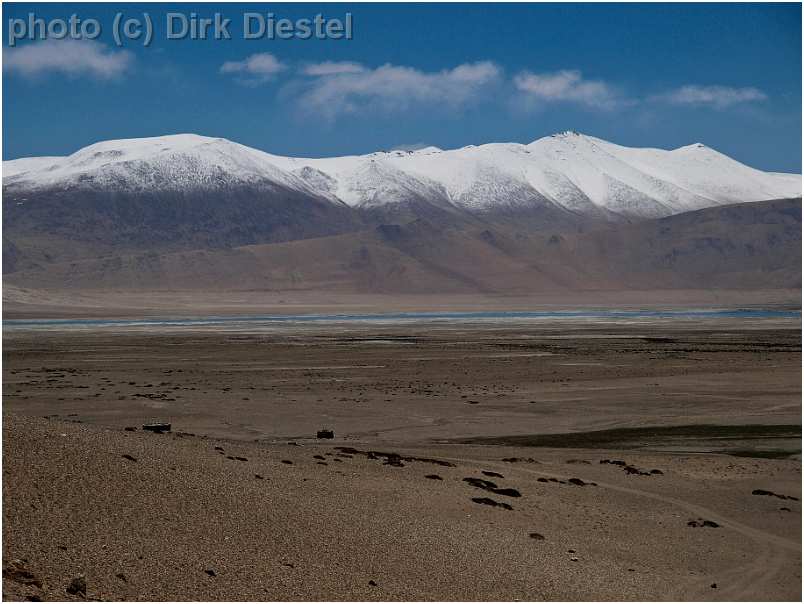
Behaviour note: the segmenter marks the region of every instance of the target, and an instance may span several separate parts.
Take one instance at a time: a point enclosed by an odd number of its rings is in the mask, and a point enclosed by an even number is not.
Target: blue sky
[[[555,5],[176,4],[172,5],[4,4],[3,111],[3,158],[67,154],[98,140],[189,132],[223,137],[283,155],[325,156],[421,145],[449,148],[495,141],[528,142],[557,131],[572,129],[626,145],[671,148],[695,142],[704,143],[750,165],[767,170],[801,172],[801,8],[799,4]],[[243,40],[241,15],[248,10],[293,19],[353,14],[353,40]],[[9,48],[9,19],[26,17],[31,12],[45,19],[77,17],[99,19],[103,34],[94,41],[54,40],[21,41]],[[230,40],[167,40],[164,25],[167,10],[210,17],[216,10],[232,19]],[[148,48],[133,40],[116,47],[111,35],[114,13],[141,14],[147,9],[155,24],[154,39]]]

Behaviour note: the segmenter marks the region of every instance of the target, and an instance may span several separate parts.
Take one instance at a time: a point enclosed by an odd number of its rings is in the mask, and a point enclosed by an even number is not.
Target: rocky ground
[[[144,330],[4,333],[3,502],[3,594],[5,599],[111,600],[801,600],[800,334],[798,325],[684,324],[683,328],[664,325],[513,326],[400,328],[334,328],[255,333],[208,331],[161,333]],[[639,433],[617,441],[577,436],[595,430],[684,425],[727,426],[671,439]],[[476,444],[474,438],[565,434],[548,447]],[[142,424],[154,418],[172,422],[171,433],[143,432]],[[334,429],[334,439],[315,439],[317,429]]]

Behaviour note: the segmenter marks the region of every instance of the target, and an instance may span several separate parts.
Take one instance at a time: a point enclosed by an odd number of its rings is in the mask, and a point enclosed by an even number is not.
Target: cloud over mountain
[[[104,79],[112,79],[120,76],[130,68],[133,62],[133,56],[129,51],[112,49],[106,45],[97,41],[65,39],[61,40],[49,39],[4,50],[3,70],[10,73],[17,73],[26,77],[35,77],[53,73],[60,73],[75,77],[82,76]]]
[[[304,73],[311,77],[300,85],[300,101],[306,109],[332,118],[339,114],[352,113],[365,108],[384,110],[403,109],[412,105],[425,103],[442,104],[457,108],[481,97],[501,76],[500,67],[489,61],[462,64],[450,69],[433,72],[428,72],[411,67],[386,64],[376,68],[369,68],[357,63],[323,63],[305,68]]]
[[[717,108],[724,108],[743,103],[765,101],[769,97],[762,91],[753,87],[747,87],[739,88],[716,85],[705,86],[697,85],[686,85],[669,92],[652,97],[656,100],[678,105],[711,106]]]
[[[220,73],[225,74],[232,74],[240,77],[241,83],[252,84],[256,84],[263,83],[272,79],[287,67],[271,53],[257,53],[251,55],[240,61],[226,61],[220,68]]]
[[[584,78],[580,70],[562,70],[557,72],[535,73],[528,71],[522,71],[514,77],[514,87],[522,93],[527,101],[548,103],[563,102],[571,102],[597,109],[612,109],[627,102],[613,85],[600,80],[589,80]]]

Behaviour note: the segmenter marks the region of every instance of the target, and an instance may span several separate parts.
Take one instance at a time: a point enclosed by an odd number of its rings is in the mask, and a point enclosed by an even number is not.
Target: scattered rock
[[[429,474],[425,476],[425,478],[433,480],[442,480],[444,479],[440,476],[436,474]]]
[[[652,469],[651,471],[650,469],[650,474],[657,475],[663,475],[663,473],[661,470],[657,469]]]
[[[609,464],[614,465],[621,466],[623,467],[627,465],[625,461],[621,460],[616,460],[604,459],[599,461],[600,464]]]
[[[591,483],[587,483],[581,479],[577,478],[572,478],[568,479],[568,484],[572,484],[578,486],[585,486]]]
[[[717,583],[712,583],[710,587],[714,589],[718,588],[717,587]]]
[[[482,471],[481,473],[486,476],[493,477],[503,478],[505,477],[501,474],[497,472],[491,471]]]
[[[542,534],[535,532],[531,532],[530,534],[529,532],[529,537],[535,540],[545,540],[545,538]]]
[[[9,580],[25,585],[32,585],[39,588],[42,588],[41,580],[31,571],[25,567],[24,561],[18,559],[14,559],[3,569],[2,578]]]
[[[500,507],[507,510],[513,510],[512,506],[506,503],[496,501],[492,499],[484,497],[479,497],[475,498],[472,498],[472,501],[479,504],[486,505],[494,507]]]
[[[322,460],[326,459],[321,455],[313,455],[314,460],[315,459]]]
[[[122,456],[123,458],[133,462],[135,462],[138,460],[132,456],[128,454],[123,454]]]
[[[581,459],[570,459],[565,461],[565,463],[570,464],[588,464],[592,463],[587,460]]]
[[[575,556],[571,556],[570,559],[571,561],[576,562],[580,559],[579,558]]]
[[[124,431],[130,432],[134,432],[138,430],[137,429],[136,427],[129,426],[124,428]]]
[[[151,423],[149,424],[144,424],[142,427],[143,430],[150,431],[156,433],[162,433],[171,431],[171,423]]]
[[[797,497],[779,494],[767,490],[761,489],[756,489],[752,491],[753,496],[754,495],[775,497],[784,500],[789,500],[796,501],[800,500]]]
[[[377,584],[374,580],[370,580],[368,583],[369,586],[376,587],[377,585]]]
[[[363,455],[372,460],[381,458],[385,459],[384,465],[389,465],[399,467],[403,467],[402,461],[428,463],[445,467],[455,467],[455,464],[447,461],[431,458],[411,456],[404,456],[397,453],[376,451],[362,451],[352,447],[338,446],[335,449],[348,455]]]
[[[235,461],[236,460],[245,462],[249,460],[248,459],[244,457],[236,456],[234,456]]]
[[[293,465],[293,462],[289,460],[281,460],[281,463],[289,465]]]
[[[780,507],[779,509],[780,511],[791,512],[791,509],[788,507]]]
[[[537,463],[535,464],[541,463],[536,460],[532,458],[508,457],[510,458],[504,458],[500,461],[511,463],[517,463],[521,462],[526,463]]]
[[[512,488],[499,488],[496,483],[484,479],[472,477],[463,478],[463,481],[477,488],[489,491],[495,494],[513,497],[521,497],[521,493],[517,490]]]
[[[334,431],[332,430],[327,429],[323,429],[318,431],[317,432],[317,438],[320,439],[333,439],[334,437]]]
[[[216,446],[215,445],[214,450],[222,452],[223,450],[224,452],[224,448],[220,446]]]
[[[263,476],[259,474],[255,474],[255,479],[263,480],[264,478]]]
[[[397,454],[393,453],[388,455],[387,453],[386,460],[382,465],[387,465],[397,467],[404,467],[401,456]]]
[[[211,577],[215,577],[216,576],[216,572],[212,569],[206,569],[204,572]]]
[[[66,589],[66,594],[81,596],[85,597],[86,595],[87,586],[85,576],[81,574],[72,579]]]
[[[123,573],[118,573],[114,576],[120,580],[124,582],[128,582],[127,576]]]
[[[688,521],[687,526],[692,527],[701,527],[718,528],[720,525],[714,521],[699,519],[697,520],[692,520]]]

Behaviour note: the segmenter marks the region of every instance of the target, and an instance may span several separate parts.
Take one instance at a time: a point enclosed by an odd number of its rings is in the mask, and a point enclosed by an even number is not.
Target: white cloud
[[[440,104],[455,108],[462,106],[480,97],[485,90],[499,79],[500,70],[493,62],[484,61],[459,65],[455,68],[432,72],[425,72],[415,68],[388,64],[372,69],[351,63],[349,69],[319,69],[312,79],[295,85],[300,92],[299,100],[303,108],[330,118],[342,113],[352,113],[365,108],[375,108],[388,111],[404,109],[414,104],[429,103]]]
[[[514,79],[514,85],[524,96],[528,102],[554,102],[567,101],[581,104],[595,109],[612,109],[625,104],[634,103],[622,97],[615,87],[602,81],[584,79],[582,73],[577,70],[562,70],[557,72],[539,73],[524,71],[516,75]]]
[[[241,76],[240,82],[248,84],[258,84],[266,82],[274,78],[275,75],[284,70],[287,67],[271,53],[257,53],[249,56],[241,61],[230,61],[224,62],[220,69],[220,73],[225,74],[232,74]]]
[[[342,62],[324,61],[325,62],[307,65],[302,71],[305,75],[318,76],[332,75],[346,73],[360,73],[366,71],[365,67],[359,63],[347,61]]]
[[[767,100],[768,96],[759,89],[751,87],[737,88],[715,85],[707,86],[687,85],[666,93],[653,97],[651,99],[679,105],[706,105],[718,108],[726,108],[737,104],[754,102]]]
[[[132,64],[134,55],[124,50],[114,50],[102,43],[92,40],[82,40],[64,39],[62,40],[48,40],[5,49],[3,59],[3,70],[13,73],[18,73],[27,77],[33,77],[49,73],[60,73],[72,76],[87,76],[102,79],[111,79],[122,75]]]

